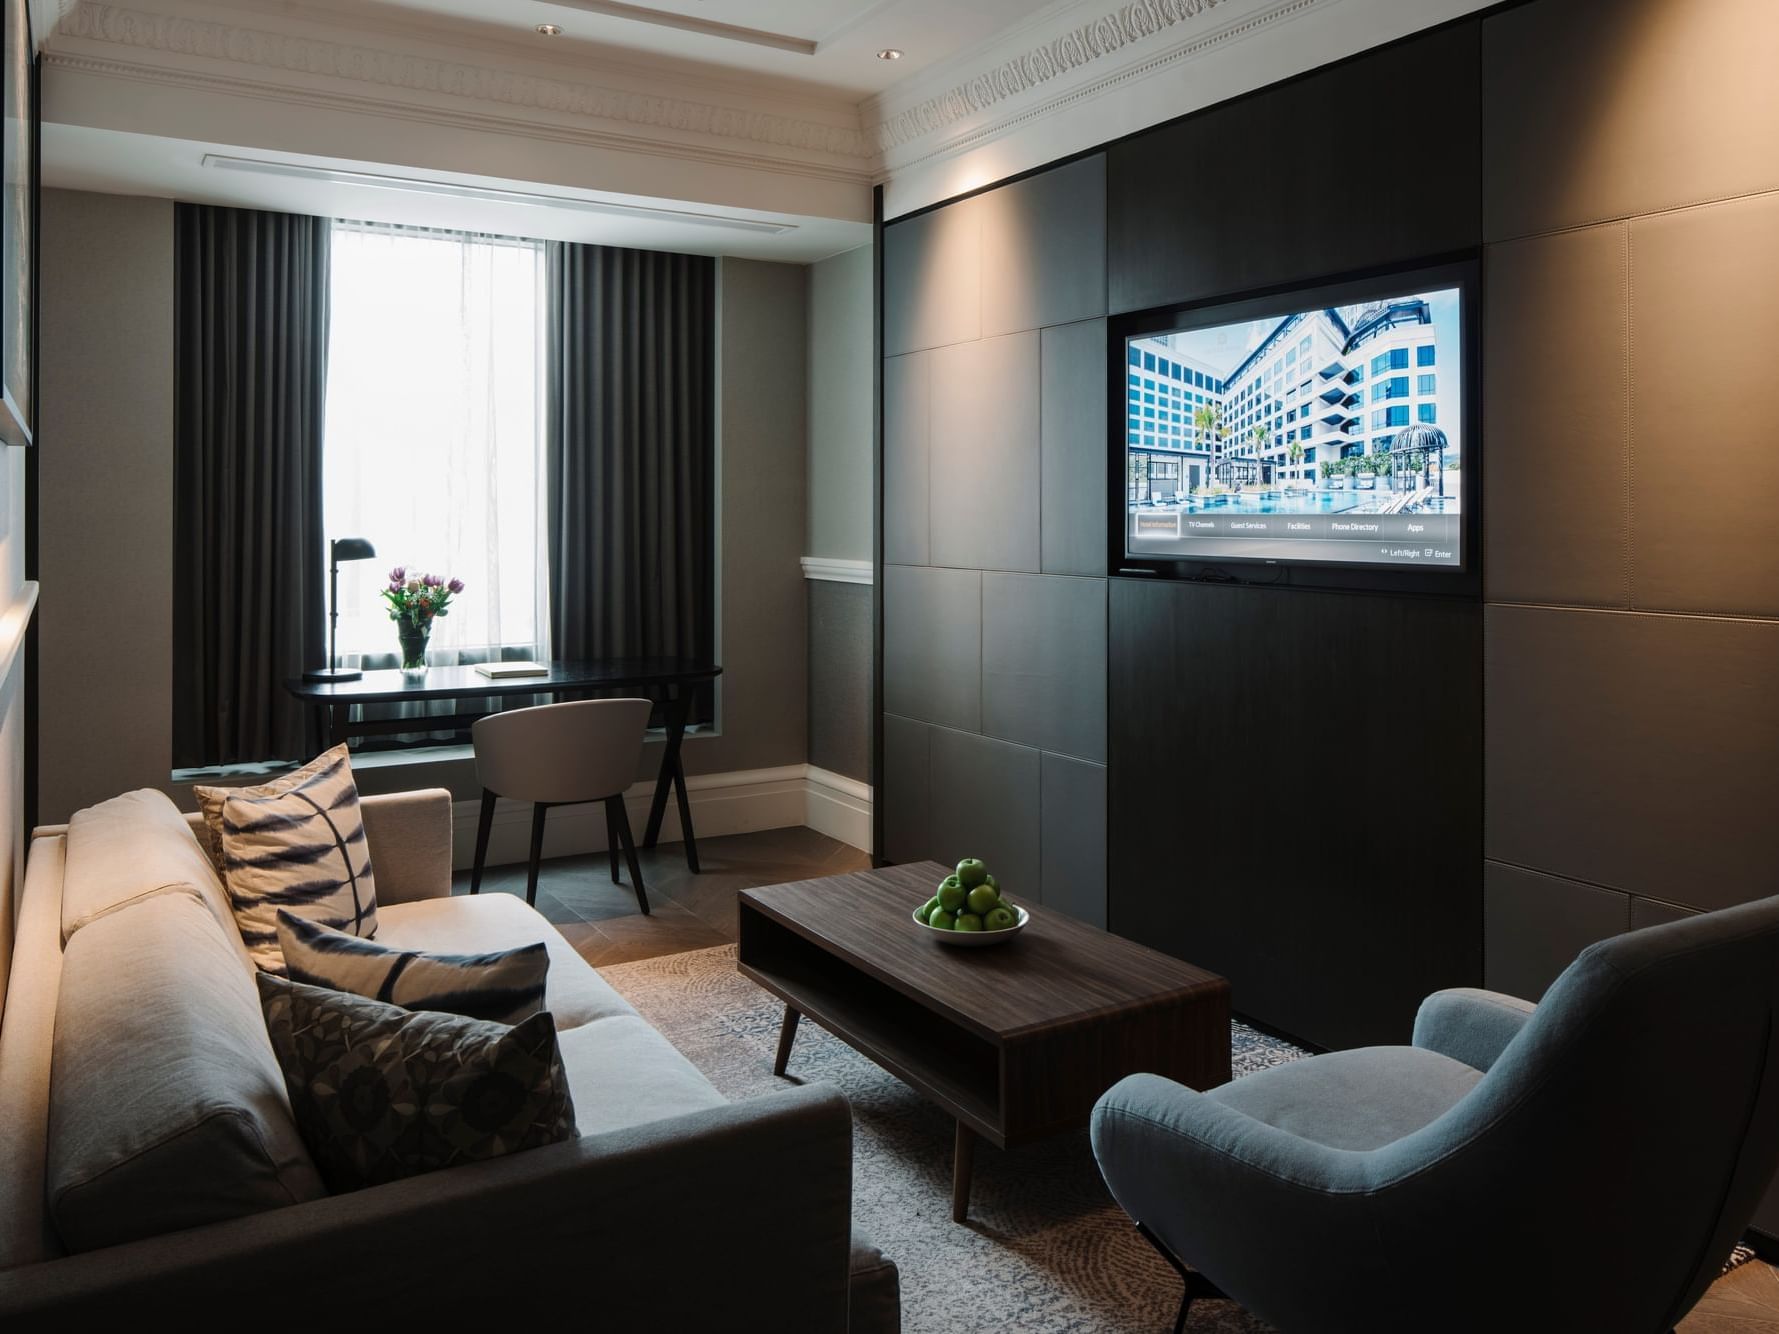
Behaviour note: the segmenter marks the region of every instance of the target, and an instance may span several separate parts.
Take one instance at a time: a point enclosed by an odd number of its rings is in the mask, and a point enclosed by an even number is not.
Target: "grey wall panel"
[[[865,782],[870,782],[869,746],[872,658],[872,589],[868,586],[810,579],[808,586],[809,664],[809,764]]]
[[[885,561],[893,564],[924,565],[931,560],[929,517],[931,384],[934,353],[918,353],[885,359],[883,381],[883,512]]]
[[[875,499],[872,427],[875,414],[875,313],[873,248],[868,244],[809,266],[808,376],[808,506],[805,554],[866,561],[872,557]]]
[[[1119,312],[1234,293],[1467,248],[1480,238],[1477,23],[1467,21],[1388,47],[1115,144],[1108,151],[1108,309]],[[1366,108],[1366,130],[1339,130],[1333,109]],[[1391,95],[1414,89],[1408,101]]]
[[[1696,910],[1642,897],[1631,897],[1630,902],[1630,929],[1638,930],[1653,926],[1663,925],[1697,915]]]
[[[1494,859],[1701,909],[1724,907],[1774,890],[1771,796],[1779,780],[1779,623],[1525,607],[1489,607],[1486,638],[1487,801],[1486,852]]]
[[[1041,756],[1041,900],[1046,909],[1061,911],[1103,928],[1107,926],[1108,904],[1106,873],[1106,768],[1047,753]]]
[[[970,731],[980,730],[981,718],[981,576],[977,571],[886,566],[884,570],[884,708],[888,713]]]
[[[1105,363],[1106,322],[1095,320],[1043,330],[1041,337],[1041,568],[1045,573],[1105,575],[1108,545],[1106,490],[1107,377]]]
[[[1073,577],[985,573],[982,577],[982,730],[989,735],[1091,761],[1104,762],[1106,705],[1106,585],[1104,580]]]
[[[1775,500],[1779,498],[1779,451],[1773,447],[1775,424],[1771,388],[1779,339],[1779,193],[1632,221],[1631,225],[1632,363],[1631,593],[1637,608],[1779,617],[1779,535],[1775,531]]]
[[[1645,213],[1779,186],[1779,81],[1772,79],[1773,11],[1771,0],[1552,0],[1511,9],[1483,20],[1485,219],[1490,240]]]
[[[1629,930],[1629,895],[1491,862],[1484,866],[1484,975],[1487,988],[1535,1001],[1587,945]]]
[[[975,200],[967,200],[884,227],[883,324],[885,354],[890,356],[980,337],[981,212]]]
[[[1629,339],[1627,275],[1628,231],[1622,223],[1492,246],[1486,258],[1485,363],[1487,591],[1492,600],[1627,607],[1629,603]]]
[[[930,743],[932,856],[947,865],[968,856],[981,857],[1000,881],[1011,887],[1040,885],[1040,756],[1036,750],[945,729],[934,729]]]
[[[883,720],[883,780],[876,798],[884,803],[882,856],[890,862],[920,861],[931,855],[932,837],[930,817],[929,757],[932,728],[920,722],[885,713]]]
[[[1105,262],[1105,156],[1101,154],[1058,167],[980,196],[982,264],[982,334],[988,336],[1077,321],[1106,313]]]
[[[933,354],[930,505],[932,564],[967,568],[1037,571],[1039,564],[1039,405],[1040,339],[1033,331],[944,348]]]

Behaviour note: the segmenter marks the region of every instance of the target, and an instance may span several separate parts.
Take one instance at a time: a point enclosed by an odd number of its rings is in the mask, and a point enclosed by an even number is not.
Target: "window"
[[[1437,403],[1422,403],[1417,406],[1417,417],[1419,422],[1426,424],[1435,424],[1437,420]]]
[[[1372,388],[1372,398],[1374,402],[1382,400],[1409,397],[1409,381],[1407,376],[1398,376],[1374,384]]]
[[[1436,365],[1436,345],[1430,344],[1422,344],[1417,349],[1417,366],[1422,367],[1430,367]]]
[[[1417,378],[1417,393],[1421,395],[1431,395],[1437,393],[1437,376],[1433,374],[1420,374]]]
[[[329,537],[365,536],[377,544],[378,560],[341,566],[339,645],[341,654],[391,658],[396,637],[376,595],[389,569],[398,565],[464,579],[469,591],[432,630],[434,662],[483,661],[505,648],[543,660],[548,658],[547,570],[541,529],[544,248],[541,242],[336,222],[332,233],[331,304],[323,471],[325,531]]]
[[[1407,369],[1409,362],[1409,353],[1407,348],[1397,348],[1380,354],[1373,358],[1371,368],[1374,375],[1389,371]]]

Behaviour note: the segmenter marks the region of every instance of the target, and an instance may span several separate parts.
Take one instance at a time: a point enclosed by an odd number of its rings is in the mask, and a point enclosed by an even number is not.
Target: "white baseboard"
[[[871,789],[865,784],[805,764],[769,769],[689,776],[686,784],[694,823],[699,838],[805,825],[869,853],[871,836]],[[608,845],[603,805],[586,805],[552,809],[545,824],[544,857],[558,857],[606,851]],[[504,800],[497,802],[490,838],[488,865],[522,863],[529,855],[531,805]],[[453,865],[460,870],[472,865],[479,814],[479,801],[457,801],[453,808]],[[655,783],[637,783],[624,794],[634,837],[642,839]],[[681,840],[677,803],[669,798],[660,836],[662,843]]]

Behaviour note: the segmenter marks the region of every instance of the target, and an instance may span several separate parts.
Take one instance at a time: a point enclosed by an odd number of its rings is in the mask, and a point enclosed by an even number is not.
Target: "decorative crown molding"
[[[863,173],[877,152],[860,129],[688,96],[592,84],[462,61],[419,56],[357,42],[333,41],[197,18],[130,9],[93,0],[79,0],[58,28],[57,40],[127,48],[135,59],[98,62],[80,48],[49,50],[47,60],[99,72],[124,72],[130,65],[191,58],[304,80],[332,80],[383,90],[412,114],[411,96],[459,98],[507,110],[619,124],[643,130],[693,134],[800,155],[819,155]]]

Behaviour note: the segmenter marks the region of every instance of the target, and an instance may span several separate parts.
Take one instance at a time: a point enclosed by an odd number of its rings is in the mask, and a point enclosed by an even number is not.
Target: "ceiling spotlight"
[[[885,48],[876,53],[877,59],[885,61],[893,61],[901,59],[905,53],[902,50],[894,48]]]
[[[559,25],[551,23],[541,23],[536,26],[536,30],[539,34],[551,37],[560,36],[564,30]]]

